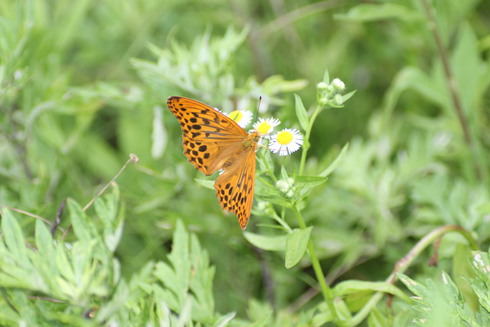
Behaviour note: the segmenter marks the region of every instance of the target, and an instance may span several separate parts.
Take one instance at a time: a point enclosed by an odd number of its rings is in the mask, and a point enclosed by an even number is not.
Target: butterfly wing
[[[228,168],[218,177],[214,185],[217,197],[222,208],[227,211],[234,213],[237,217],[242,231],[246,228],[251,212],[253,202],[255,170],[256,166],[255,157],[255,145],[246,149],[242,149],[235,157],[229,158],[233,161]]]
[[[248,134],[234,121],[219,111],[207,105],[195,100],[183,97],[174,96],[167,98],[167,104],[169,109],[179,121],[183,134],[183,141],[184,153],[190,162],[199,170],[205,174],[209,175],[222,168],[227,159],[234,153],[240,149],[240,144]]]

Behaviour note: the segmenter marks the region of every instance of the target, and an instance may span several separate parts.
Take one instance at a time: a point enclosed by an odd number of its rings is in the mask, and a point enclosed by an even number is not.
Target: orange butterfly
[[[253,201],[255,169],[255,152],[260,135],[256,132],[247,133],[234,121],[214,108],[195,100],[183,97],[173,96],[167,99],[167,106],[179,121],[183,134],[183,143],[184,153],[190,162],[200,171],[206,175],[210,175],[221,169],[223,171],[216,180],[214,185],[217,197],[222,208],[227,211],[234,213],[237,217],[242,231],[246,228],[251,212]]]

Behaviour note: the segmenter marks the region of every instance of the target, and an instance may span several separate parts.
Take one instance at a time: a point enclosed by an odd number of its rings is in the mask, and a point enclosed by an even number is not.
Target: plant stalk
[[[481,179],[483,172],[482,168],[479,164],[477,158],[475,143],[471,133],[470,127],[464,112],[460,94],[449,61],[449,57],[446,49],[444,46],[441,34],[432,8],[428,0],[421,0],[427,17],[429,21],[429,28],[431,31],[437,47],[437,50],[441,59],[447,84],[455,112],[457,116],[463,133],[464,139],[470,149],[473,159],[472,161],[476,177]]]
[[[303,147],[301,158],[299,171],[299,175],[302,175],[305,167],[307,153],[310,147],[309,139],[311,133],[312,127],[316,119],[322,108],[321,106],[317,106],[315,110],[310,118],[307,130],[306,130],[304,139],[306,143]]]
[[[334,298],[333,293],[331,289],[327,284],[319,260],[312,242],[310,237],[307,247],[310,257],[315,275],[319,283],[321,290],[323,296],[326,302],[334,322],[338,321],[339,317],[333,302]],[[293,209],[299,225],[301,229],[306,229],[306,225],[302,216],[299,210],[296,205],[293,208]]]

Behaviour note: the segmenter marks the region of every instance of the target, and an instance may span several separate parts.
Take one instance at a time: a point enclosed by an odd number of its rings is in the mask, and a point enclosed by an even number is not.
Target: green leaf
[[[338,156],[335,159],[326,169],[319,174],[319,176],[325,177],[330,175],[339,165],[343,157],[347,151],[349,147],[349,143],[347,143],[342,149]]]
[[[490,252],[488,253],[480,251],[473,251],[472,266],[473,270],[477,277],[471,281],[471,286],[478,298],[479,304],[488,312],[490,312],[490,287],[489,283],[490,277],[490,271],[488,267],[490,267],[490,257],[489,259]]]
[[[427,288],[423,285],[419,283],[405,275],[401,273],[397,273],[397,276],[402,283],[413,293],[419,297],[422,298],[426,298],[428,291],[427,293]]]
[[[24,239],[21,228],[9,210],[3,210],[2,215],[1,223],[2,229],[2,233],[4,240],[9,252],[19,265],[25,265],[29,266],[30,262],[28,257]]]
[[[208,189],[214,190],[214,185],[215,181],[213,180],[212,180],[194,179],[195,182]]]
[[[44,222],[37,220],[36,223],[35,235],[36,245],[38,252],[41,257],[50,258],[55,258],[55,250],[53,244],[53,240],[51,235]]]
[[[212,282],[214,275],[214,268],[209,266],[209,261],[208,254],[200,248],[199,242],[195,236],[188,233],[185,229],[183,224],[179,219],[173,237],[172,251],[168,256],[168,263],[158,262],[155,266],[155,270],[154,275],[163,286],[162,297],[170,309],[176,312],[186,312],[186,303],[190,303],[192,308],[189,312],[192,316],[192,320],[203,321],[210,320],[214,313],[214,301],[212,289]]]
[[[92,239],[97,237],[97,231],[92,221],[87,217],[85,213],[77,202],[72,199],[68,199],[67,203],[67,207],[69,211],[72,224],[74,232],[78,239],[85,243],[89,243]]]
[[[237,312],[231,312],[219,318],[213,326],[214,327],[224,327],[228,326],[229,322],[233,320],[234,317],[235,319],[236,313]]]
[[[320,185],[327,181],[327,177],[319,176],[296,176],[294,180],[296,185],[297,184],[298,184],[302,186],[310,186],[312,187]]]
[[[119,210],[120,202],[119,200],[120,196],[119,189],[117,184],[113,184],[109,192],[106,192],[103,196],[96,199],[94,203],[95,210],[104,227],[103,235],[105,243],[111,252],[115,251],[121,238],[124,225],[124,210]]]
[[[163,154],[167,144],[168,139],[168,135],[163,124],[163,108],[160,106],[155,106],[153,109],[153,123],[152,128],[153,126],[152,137],[152,146],[151,151],[152,157],[156,159],[160,158]]]
[[[328,178],[327,177],[315,176],[296,176],[295,179],[295,184],[299,190],[299,193],[298,198],[301,198],[308,194],[310,190],[317,186],[318,186],[326,182]]]
[[[282,165],[281,168],[281,179],[286,180],[289,178],[287,171],[285,167],[285,166]]]
[[[402,93],[407,90],[414,90],[421,95],[435,104],[446,108],[451,105],[447,96],[446,86],[436,83],[427,73],[416,67],[407,66],[398,72],[385,95],[385,104],[384,106],[388,116],[394,111],[397,101]]]
[[[381,292],[385,293],[392,294],[402,299],[408,303],[411,303],[409,297],[404,294],[400,289],[393,285],[389,283],[385,282],[372,282],[353,280],[349,280],[338,283],[333,289],[335,296],[343,296],[359,292]]]
[[[406,21],[423,21],[424,17],[416,11],[411,10],[405,6],[389,3],[383,4],[364,4],[358,5],[349,10],[346,14],[335,15],[336,19],[361,22],[368,22],[395,18]]]
[[[272,319],[273,315],[273,311],[268,303],[260,302],[255,299],[249,300],[249,307],[247,310],[247,315],[253,323],[249,324],[249,327],[262,327],[271,326]]]
[[[489,65],[481,61],[480,56],[479,42],[475,33],[469,24],[463,24],[458,34],[457,43],[451,58],[451,64],[457,84],[463,107],[468,114],[477,106],[482,96],[482,92],[487,88],[480,87],[484,80],[484,76],[488,74],[488,70],[483,70],[482,67]],[[459,64],[464,62],[464,65]]]
[[[327,85],[330,84],[330,78],[328,70],[325,70],[323,79],[323,83],[324,81]]]
[[[118,210],[119,202],[119,189],[115,183],[111,187],[110,192],[106,192],[103,196],[96,198],[94,204],[95,211],[97,215],[106,226],[110,226],[111,223],[116,219]]]
[[[99,309],[96,316],[96,320],[101,324],[106,321],[119,310],[124,307],[127,302],[130,295],[130,291],[128,286],[126,282],[123,280],[118,283],[118,284],[116,289],[112,297],[111,301],[107,302],[103,307]]]
[[[291,208],[292,206],[291,202],[284,198],[280,196],[261,196],[262,200],[279,206],[285,208]]]
[[[258,248],[269,251],[284,251],[286,247],[286,235],[276,236],[271,236],[256,234],[248,232],[243,232],[244,236],[250,243]]]
[[[369,316],[368,321],[368,326],[371,327],[384,327],[393,326],[389,323],[389,319],[375,307],[376,308],[373,308]]]
[[[288,269],[296,265],[301,259],[306,251],[312,228],[313,227],[309,227],[305,229],[295,229],[287,235],[286,244],[285,267]]]
[[[308,129],[309,121],[308,115],[301,98],[296,94],[294,95],[295,99],[295,104],[296,114],[298,118],[300,124],[303,130],[307,130]]]
[[[355,91],[352,91],[346,94],[342,95],[342,103],[344,103],[350,99],[357,91],[358,90],[353,90]]]
[[[293,92],[298,91],[304,89],[308,84],[308,80],[300,79],[288,81],[284,80],[284,77],[280,75],[272,75],[265,79],[262,83],[262,87],[266,94],[273,94],[278,91],[282,93],[289,92]]]
[[[453,256],[452,265],[454,280],[458,288],[464,296],[468,304],[474,311],[478,311],[478,299],[471,287],[471,284],[467,282],[469,279],[473,279],[477,276],[472,269],[469,258],[471,258],[471,252],[469,246],[466,244],[458,243],[454,252]]]

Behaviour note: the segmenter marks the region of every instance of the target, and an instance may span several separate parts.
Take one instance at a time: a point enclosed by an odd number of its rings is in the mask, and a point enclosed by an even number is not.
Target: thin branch
[[[6,205],[0,204],[0,207],[2,207],[10,210],[16,212],[32,217],[36,219],[40,220],[49,225],[52,225],[52,223],[48,220],[42,217],[26,211],[12,207]],[[1,212],[0,214],[1,216]]]
[[[53,298],[38,296],[30,296],[27,298],[35,300],[39,300],[46,301],[54,303],[66,303],[68,302],[64,301]]]
[[[108,187],[114,183],[116,179],[117,179],[127,166],[128,164],[133,163],[137,163],[139,160],[137,156],[133,154],[130,154],[130,157],[126,162],[111,180],[93,197],[90,202],[86,204],[84,208],[81,210],[85,211],[92,205],[94,201],[104,193]]]
[[[428,0],[422,0],[422,1],[426,15],[429,21],[429,28],[431,31],[436,44],[439,55],[442,63],[447,84],[453,105],[455,111],[459,121],[459,123],[463,132],[465,142],[471,150],[473,155],[473,159],[475,159],[475,146],[468,122],[464,112],[462,103],[458,88],[449,61],[449,57],[446,49],[444,46],[441,34],[432,8]],[[482,177],[482,171],[476,160],[472,160],[477,177]]]
[[[82,210],[85,211],[90,207],[97,198],[101,196],[110,185],[112,185],[128,165],[130,163],[135,163],[139,162],[139,158],[134,154],[130,154],[129,158],[119,171],[116,174],[99,192],[86,204]],[[66,230],[64,232],[62,237],[63,241],[67,236],[72,227],[71,223]]]
[[[343,275],[348,272],[352,269],[366,262],[371,259],[371,257],[365,256],[360,258],[355,262],[351,264],[347,265],[340,266],[334,270],[330,271],[326,276],[325,274],[325,279],[328,285],[332,285],[334,281],[335,281]],[[290,305],[288,306],[287,310],[292,313],[297,311],[311,301],[314,297],[320,293],[319,288],[311,287],[299,297]]]

